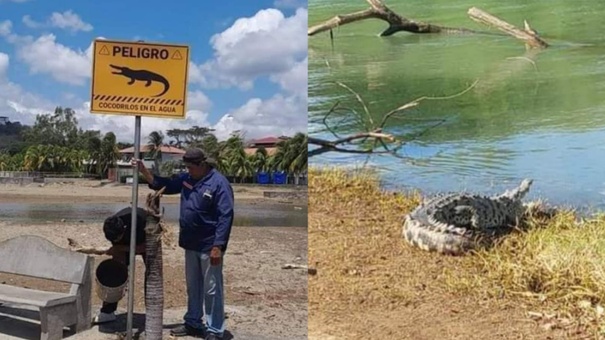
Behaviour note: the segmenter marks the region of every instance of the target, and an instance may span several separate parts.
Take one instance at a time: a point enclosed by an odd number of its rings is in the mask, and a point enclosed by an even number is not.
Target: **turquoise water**
[[[343,136],[363,130],[355,117],[364,116],[362,107],[351,94],[334,82],[342,82],[360,94],[376,123],[385,113],[422,96],[441,97],[453,95],[475,85],[461,96],[442,100],[426,100],[389,121],[384,130],[407,142],[396,155],[368,155],[328,153],[310,158],[311,165],[371,166],[379,170],[385,186],[397,189],[419,189],[426,193],[467,190],[490,193],[514,186],[526,177],[535,179],[530,198],[540,197],[557,204],[605,208],[605,19],[605,1],[455,1],[386,1],[389,7],[408,18],[451,27],[462,27],[491,32],[497,32],[469,19],[467,9],[476,6],[522,28],[524,18],[552,46],[540,52],[527,50],[522,42],[509,36],[489,34],[466,34],[421,35],[403,32],[387,37],[378,36],[388,25],[375,18],[336,28],[332,44],[327,31],[309,38],[309,135],[334,140],[322,122],[324,115],[337,100],[347,109],[334,114],[329,121],[337,132]],[[365,1],[328,1],[314,0],[309,2],[309,26],[335,16],[368,8]]]

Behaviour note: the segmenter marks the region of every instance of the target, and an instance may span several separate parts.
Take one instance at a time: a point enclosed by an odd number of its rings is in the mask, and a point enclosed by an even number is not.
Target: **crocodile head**
[[[130,69],[127,67],[115,66],[117,65],[110,64],[109,66],[114,69],[118,70],[118,72],[115,71],[111,73],[114,74],[120,75],[124,73],[124,71],[126,71]]]
[[[518,187],[506,191],[502,194],[497,197],[503,198],[507,198],[514,201],[519,201],[524,198],[527,193],[528,193],[533,181],[532,179],[524,179],[520,184]]]

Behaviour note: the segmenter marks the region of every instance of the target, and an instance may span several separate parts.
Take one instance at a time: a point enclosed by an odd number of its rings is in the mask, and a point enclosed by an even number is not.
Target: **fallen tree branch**
[[[111,247],[99,247],[81,246],[78,242],[73,239],[69,238],[67,238],[70,249],[72,251],[78,252],[86,254],[101,255],[107,255],[110,248]]]
[[[421,101],[426,100],[442,100],[451,99],[462,95],[471,90],[479,82],[477,80],[467,88],[459,93],[448,96],[442,97],[429,97],[425,96],[418,98],[391,111],[386,114],[385,115],[380,125],[381,128],[383,128],[389,118],[396,113],[403,111],[407,109],[415,107],[420,104]]]
[[[332,106],[328,112],[323,118],[323,122],[327,129],[338,139],[334,140],[328,140],[315,137],[308,137],[308,145],[318,145],[319,148],[308,151],[308,157],[311,157],[328,152],[352,153],[357,154],[383,154],[387,153],[397,156],[396,151],[404,145],[405,140],[399,140],[392,135],[383,132],[383,129],[389,119],[394,118],[395,114],[400,112],[418,106],[422,100],[442,100],[451,99],[463,95],[472,89],[478,83],[478,79],[461,92],[452,95],[441,97],[431,97],[423,96],[390,111],[384,115],[378,127],[376,127],[369,110],[362,98],[359,94],[343,83],[337,82],[338,85],[346,89],[354,95],[356,99],[362,106],[367,117],[369,125],[363,124],[366,131],[343,137],[339,136],[334,129],[332,129],[328,123],[328,117],[339,109],[339,102]],[[369,140],[373,140],[373,147],[366,149],[349,149],[341,146],[348,144],[358,145]],[[422,131],[415,137],[420,136],[430,129],[443,124],[446,120],[442,119],[434,125]],[[389,150],[388,143],[396,143],[395,148]],[[384,150],[379,152],[374,149],[380,144]],[[347,111],[355,111],[351,109]]]
[[[310,157],[328,152],[354,153],[359,154],[363,154],[374,153],[378,154],[383,153],[391,153],[391,150],[380,151],[376,151],[372,149],[365,150],[349,149],[342,148],[338,146],[346,143],[350,143],[357,140],[366,140],[369,138],[374,138],[381,141],[386,138],[391,141],[395,141],[395,139],[392,135],[381,133],[380,129],[373,132],[364,133],[360,133],[340,139],[333,141],[331,141],[314,137],[308,137],[308,143],[311,144],[320,146],[320,148],[312,150],[308,152],[308,157]]]
[[[379,35],[381,36],[390,36],[400,31],[404,31],[421,34],[424,33],[468,33],[501,35],[493,32],[482,32],[465,28],[456,28],[441,26],[433,24],[411,20],[396,13],[389,8],[380,0],[365,0],[372,6],[365,10],[343,15],[337,15],[330,19],[319,24],[313,26],[308,29],[308,36],[312,36],[321,32],[328,31],[332,34],[332,29],[354,22],[372,18],[386,21],[390,26]],[[529,26],[528,22],[524,20],[524,29],[520,29],[509,23],[476,7],[471,7],[467,13],[472,20],[495,28],[507,34],[524,41],[531,47],[545,48],[550,45],[540,37],[537,32]]]
[[[548,47],[548,43],[547,43],[539,37],[537,32],[530,27],[527,21],[524,21],[524,30],[517,28],[511,24],[488,13],[476,7],[473,7],[468,10],[468,14],[472,20],[487,25],[494,27],[516,38],[524,41],[532,47],[544,48]]]
[[[453,33],[481,33],[469,29],[445,27],[427,23],[410,20],[394,12],[390,9],[380,0],[366,0],[371,7],[365,10],[343,15],[338,15],[324,22],[309,28],[308,31],[308,36],[312,36],[318,33],[326,31],[347,24],[354,22],[371,18],[380,19],[389,23],[389,27],[380,34],[380,36],[389,36],[401,31],[405,31],[413,33],[440,33],[444,32]]]

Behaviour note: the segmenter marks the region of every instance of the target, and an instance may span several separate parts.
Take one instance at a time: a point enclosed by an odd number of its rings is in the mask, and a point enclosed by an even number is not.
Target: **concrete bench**
[[[63,327],[69,327],[73,332],[77,333],[90,328],[92,323],[91,314],[92,274],[93,258],[84,254],[73,252],[57,246],[46,239],[36,236],[27,235],[17,237],[0,242],[0,272],[69,283],[72,287],[68,293],[63,293],[25,288],[0,283],[0,304],[24,305],[34,307],[40,310],[41,339],[46,340],[63,339]]]

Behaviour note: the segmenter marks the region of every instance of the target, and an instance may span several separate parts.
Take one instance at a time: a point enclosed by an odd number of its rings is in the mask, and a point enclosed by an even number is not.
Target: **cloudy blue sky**
[[[88,110],[90,103],[92,48],[94,39],[137,40],[190,45],[190,56],[187,119],[142,118],[142,139],[153,130],[190,127],[194,125],[214,127],[220,139],[226,138],[232,130],[244,130],[248,138],[284,135],[307,131],[307,17],[306,0],[242,0],[210,3],[196,0],[183,0],[176,2],[149,0],[143,2],[108,0],[104,1],[32,0],[0,0],[0,116],[7,116],[12,120],[32,125],[36,114],[52,112],[56,105],[76,109],[81,128],[115,132],[120,141],[133,142],[134,117],[92,114]]]

